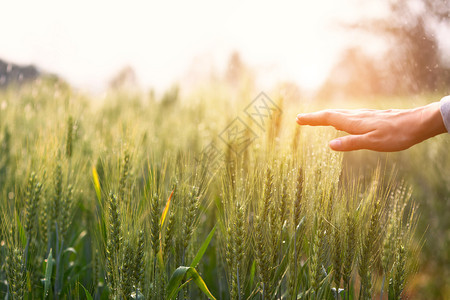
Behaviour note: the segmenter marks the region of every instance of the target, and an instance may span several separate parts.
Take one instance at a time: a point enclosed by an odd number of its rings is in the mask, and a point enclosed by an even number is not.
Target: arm
[[[412,146],[436,135],[447,132],[446,126],[450,130],[450,97],[444,97],[441,102],[437,102],[424,106],[412,109],[376,110],[343,110],[339,109],[327,110],[305,114],[299,114],[297,117],[297,123],[301,125],[324,126],[332,126],[339,130],[349,133],[350,135],[332,140],[329,145],[333,150],[340,151],[349,151],[353,150],[366,149],[385,152],[405,150]]]

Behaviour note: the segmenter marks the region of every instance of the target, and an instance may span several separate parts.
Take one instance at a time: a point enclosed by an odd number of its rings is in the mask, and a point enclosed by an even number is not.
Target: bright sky
[[[339,27],[335,21],[351,21],[371,13],[383,11],[376,1],[359,1],[355,0],[275,1],[234,0],[222,1],[201,0],[181,1],[170,0],[160,1],[96,1],[92,0],[64,1],[43,0],[39,1],[15,1],[1,4],[0,29],[0,58],[21,64],[34,63],[44,70],[59,74],[77,87],[97,91],[105,87],[109,79],[125,65],[130,65],[135,69],[141,86],[163,89],[184,76],[192,66],[194,57],[202,63],[213,65],[217,70],[223,70],[231,52],[235,50],[239,51],[244,61],[256,69],[262,81],[275,83],[280,80],[292,80],[307,88],[317,87],[324,79],[339,54],[354,38]]]

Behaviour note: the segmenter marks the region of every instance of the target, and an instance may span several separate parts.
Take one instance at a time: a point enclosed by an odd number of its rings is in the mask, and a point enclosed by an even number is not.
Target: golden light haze
[[[141,86],[162,89],[183,78],[191,67],[194,59],[205,64],[204,69],[223,70],[232,51],[238,51],[245,62],[255,69],[258,75],[257,81],[261,86],[272,85],[281,80],[291,80],[306,88],[316,88],[322,83],[342,50],[360,38],[355,34],[350,34],[339,27],[339,22],[351,22],[368,15],[381,14],[384,10],[377,1],[361,2],[351,0],[335,1],[331,0],[313,1],[236,1],[216,2],[201,0],[188,1],[78,1],[70,3],[50,0],[38,1],[11,1],[2,5],[0,58],[23,64],[33,63],[47,71],[57,73],[77,87],[100,91],[107,86],[108,80],[126,64],[135,68]]]

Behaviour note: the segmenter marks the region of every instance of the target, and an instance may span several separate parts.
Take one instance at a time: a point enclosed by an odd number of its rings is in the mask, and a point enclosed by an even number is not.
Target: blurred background
[[[23,65],[35,64],[41,71],[57,74],[76,87],[94,92],[103,92],[114,79],[114,74],[127,74],[129,80],[143,88],[167,89],[175,82],[191,87],[225,71],[230,67],[240,68],[245,61],[259,89],[267,89],[277,82],[290,81],[306,92],[332,97],[343,94],[378,94],[413,93],[444,89],[449,80],[450,52],[449,2],[444,0],[425,0],[403,1],[398,0],[368,1],[347,0],[293,1],[229,1],[222,3],[200,0],[188,1],[79,1],[68,4],[50,0],[38,1],[13,1],[2,5],[0,57],[6,61]]]
[[[450,93],[450,2],[445,0],[396,0],[240,1],[232,0],[220,3],[200,0],[186,1],[80,1],[69,3],[45,0],[41,1],[11,1],[1,6],[0,29],[0,89],[18,86],[41,77],[48,77],[64,81],[75,90],[91,95],[91,99],[103,99],[113,90],[137,91],[146,95],[156,95],[163,101],[174,102],[204,87],[216,87],[218,82],[234,92],[225,94],[233,101],[247,104],[261,91],[270,91],[270,95],[281,96],[299,110],[285,110],[293,120],[300,109],[343,107],[366,107],[377,108],[412,107],[435,101]],[[410,283],[408,295],[413,299],[448,299],[450,271],[450,142],[448,137],[442,136],[400,153],[380,154],[364,151],[344,154],[345,172],[361,174],[382,162],[389,168],[394,168],[412,187],[421,215],[417,240],[423,246],[418,273]]]

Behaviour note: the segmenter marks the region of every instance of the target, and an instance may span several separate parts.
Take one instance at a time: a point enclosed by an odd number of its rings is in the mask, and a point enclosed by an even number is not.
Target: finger
[[[365,134],[361,135],[350,135],[336,139],[332,140],[329,144],[329,145],[332,150],[339,151],[350,151],[364,149],[376,150],[377,149],[372,149],[372,144],[370,138],[368,134]]]
[[[371,130],[368,126],[368,122],[364,122],[364,117],[359,117],[354,114],[348,114],[344,113],[334,110],[325,110],[317,112],[305,114],[299,114],[297,117],[297,123],[301,125],[322,126],[332,126],[339,130],[342,130],[352,134],[362,134],[367,132]]]
[[[372,109],[332,109],[332,111],[333,111],[346,114],[353,115],[358,115],[363,113],[374,112],[378,110]]]
[[[297,115],[297,121],[300,125],[323,126],[333,126],[342,123],[345,116],[344,114],[335,110],[323,110],[317,112],[302,114]]]

